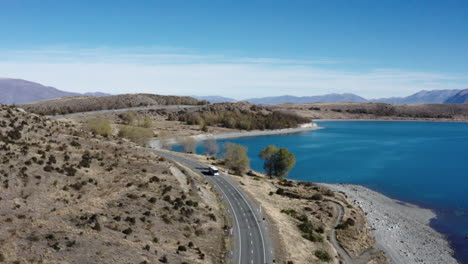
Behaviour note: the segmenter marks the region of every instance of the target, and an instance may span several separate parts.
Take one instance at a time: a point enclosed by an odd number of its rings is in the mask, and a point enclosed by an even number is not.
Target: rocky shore
[[[390,198],[362,186],[347,184],[320,184],[332,190],[345,193],[349,201],[360,206],[367,215],[369,223],[376,241],[376,246],[385,251],[387,255],[393,263],[398,264],[402,263],[409,264],[417,263],[436,264],[454,264],[458,263],[452,256],[453,251],[445,237],[429,226],[430,220],[436,217],[435,213],[430,210],[421,208],[414,205],[401,202]]]

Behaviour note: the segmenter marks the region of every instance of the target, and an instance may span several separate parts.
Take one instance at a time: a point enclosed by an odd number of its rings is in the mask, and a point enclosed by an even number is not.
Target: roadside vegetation
[[[150,129],[141,127],[127,126],[121,126],[118,135],[120,137],[126,138],[133,142],[143,146],[153,137],[153,133]]]
[[[219,146],[217,142],[213,139],[209,139],[203,142],[203,146],[205,151],[205,154],[212,157],[216,157],[216,156],[219,152]]]
[[[268,176],[273,177],[273,176],[281,178],[284,178],[290,170],[294,167],[295,163],[295,158],[294,154],[290,153],[288,149],[284,148],[278,148],[274,145],[270,145],[260,151],[260,158],[264,160],[264,164],[263,168],[264,168]]]
[[[112,132],[111,121],[107,119],[101,118],[92,118],[94,119],[87,120],[85,124],[85,127],[89,129],[92,132],[99,135],[104,136],[108,136],[112,135]]]
[[[140,127],[151,128],[153,124],[153,122],[151,118],[147,117],[132,111],[128,111],[118,116],[122,119],[122,120],[124,124],[131,126],[136,126]]]
[[[241,175],[249,170],[250,166],[250,161],[247,155],[247,148],[243,146],[237,144],[231,143],[227,143],[224,148],[225,152],[224,157],[225,161],[225,165],[237,175]]]
[[[184,152],[189,153],[196,153],[196,150],[197,142],[194,138],[190,137],[186,137],[188,138],[183,139],[183,141],[181,142]]]

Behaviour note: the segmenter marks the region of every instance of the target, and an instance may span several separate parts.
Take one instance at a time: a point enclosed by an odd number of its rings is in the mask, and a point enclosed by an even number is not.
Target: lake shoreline
[[[378,192],[372,190],[360,185],[348,184],[329,184],[321,183],[319,184],[332,190],[345,193],[349,201],[360,206],[366,214],[373,234],[376,240],[376,246],[384,251],[394,264],[405,263],[409,264],[416,263],[440,263],[455,264],[459,262],[453,256],[454,252],[445,236],[433,229],[430,225],[430,221],[438,216],[432,210],[419,207],[415,205],[392,199]]]
[[[448,120],[440,119],[413,119],[415,120],[407,119],[314,119],[311,121],[316,122],[430,122],[439,123],[437,122],[446,123],[468,123],[468,120],[452,120],[446,119]]]
[[[179,138],[171,138],[159,140],[150,140],[148,144],[150,147],[157,148],[161,148],[161,141],[165,140],[165,144],[170,145],[175,145],[185,138],[192,138],[198,141],[202,141],[210,139],[216,140],[225,139],[236,138],[251,137],[273,135],[281,135],[297,133],[306,132],[322,129],[324,128],[317,126],[315,123],[303,124],[302,126],[295,128],[290,128],[270,130],[258,130],[246,131],[212,134],[207,133]]]

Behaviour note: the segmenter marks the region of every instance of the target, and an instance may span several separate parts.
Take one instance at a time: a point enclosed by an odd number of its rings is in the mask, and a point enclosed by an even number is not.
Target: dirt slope
[[[5,106],[0,106],[0,261],[11,263],[221,263],[225,247],[224,238],[224,214],[217,197],[202,178],[188,173],[179,167],[131,143],[113,137],[103,138],[84,131],[73,122],[53,121]]]

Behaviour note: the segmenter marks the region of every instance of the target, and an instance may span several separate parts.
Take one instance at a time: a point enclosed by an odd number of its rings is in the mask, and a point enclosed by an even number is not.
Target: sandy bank
[[[320,129],[315,123],[310,123],[308,124],[304,124],[299,127],[295,128],[280,129],[274,130],[261,130],[245,131],[225,133],[216,134],[212,134],[208,133],[198,135],[190,136],[198,141],[201,141],[209,139],[216,139],[214,140],[223,139],[233,138],[250,137],[257,136],[272,135],[287,134],[305,132]],[[161,148],[161,140],[150,140],[148,144],[153,148]],[[165,143],[172,145],[177,144],[180,138],[171,138],[167,139],[164,139]]]
[[[367,214],[368,220],[376,240],[376,246],[384,250],[393,263],[398,264],[402,263],[409,264],[415,263],[438,264],[443,263],[445,264],[458,263],[452,256],[453,251],[450,247],[448,242],[443,235],[437,232],[429,226],[430,220],[436,217],[435,213],[430,210],[421,208],[414,205],[403,203],[385,196],[379,193],[358,185],[342,184],[321,184],[334,191],[340,191],[345,193],[350,201],[360,206]]]

